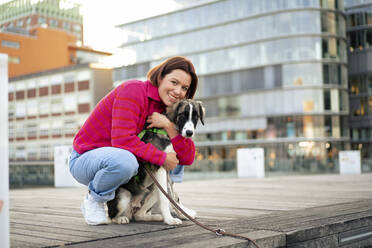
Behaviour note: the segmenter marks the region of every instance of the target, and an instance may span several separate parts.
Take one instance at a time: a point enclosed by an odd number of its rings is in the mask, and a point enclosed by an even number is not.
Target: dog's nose
[[[187,130],[186,133],[187,136],[190,137],[193,135],[193,131],[189,130]]]

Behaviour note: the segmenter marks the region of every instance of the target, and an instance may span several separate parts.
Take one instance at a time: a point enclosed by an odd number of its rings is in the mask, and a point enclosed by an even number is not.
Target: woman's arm
[[[170,138],[171,139],[175,137],[179,134],[175,126],[165,115],[155,112],[153,114],[148,117],[147,122],[151,124],[147,127],[150,128],[154,127],[164,129],[167,133]]]
[[[155,112],[150,116],[148,117],[147,122],[150,123],[149,128],[154,127],[161,128],[165,129],[172,142],[173,148],[177,154],[177,158],[179,159],[179,163],[183,165],[190,165],[193,163],[195,155],[195,149],[194,142],[189,138],[185,138],[179,134],[174,123],[171,122],[166,116],[156,112]]]
[[[123,85],[118,91],[113,102],[111,136],[111,146],[121,148],[132,152],[137,157],[143,160],[159,165],[163,165],[166,160],[167,155],[165,152],[158,150],[153,144],[142,142],[137,135],[138,125],[140,125],[141,113],[143,113],[145,106],[145,99],[147,99],[147,95],[143,88],[135,84],[131,84],[127,85]]]

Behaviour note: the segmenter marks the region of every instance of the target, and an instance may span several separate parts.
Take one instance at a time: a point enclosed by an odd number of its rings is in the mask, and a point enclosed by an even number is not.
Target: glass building
[[[353,150],[361,150],[362,162],[365,171],[372,171],[372,48],[372,0],[354,0],[345,1],[345,9],[347,17],[347,34],[349,47],[348,52],[349,71],[350,107],[350,117],[351,145]]]
[[[218,176],[233,175],[236,169],[236,152],[238,148],[264,148],[266,174],[289,173],[309,173],[334,172],[338,171],[338,151],[350,148],[348,121],[349,110],[347,68],[347,44],[343,1],[333,0],[220,0],[125,24],[119,26],[123,33],[123,43],[121,47],[128,56],[127,66],[115,69],[114,80],[121,81],[136,78],[145,78],[147,70],[171,56],[180,55],[188,57],[195,65],[200,81],[196,97],[203,102],[207,113],[206,125],[199,127],[198,134],[195,139],[198,150],[194,165],[188,168],[189,172],[201,172],[213,177],[215,171]]]

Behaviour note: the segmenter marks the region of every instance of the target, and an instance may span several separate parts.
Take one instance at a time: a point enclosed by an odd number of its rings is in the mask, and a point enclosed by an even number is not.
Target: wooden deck
[[[318,247],[320,243],[336,247],[332,244],[366,247],[372,244],[372,173],[354,176],[326,175],[304,176],[288,176],[258,179],[226,179],[202,181],[189,181],[176,185],[176,189],[185,205],[198,211],[199,221],[215,228],[222,228],[229,232],[239,233],[257,240],[261,247]],[[80,205],[86,192],[86,188],[37,188],[37,189],[10,190],[10,227],[11,247],[48,247],[69,245],[73,247],[241,247],[248,247],[245,241],[227,237],[219,237],[187,221],[179,227],[168,226],[161,223],[134,222],[127,225],[118,225],[90,226],[86,225],[80,212]]]

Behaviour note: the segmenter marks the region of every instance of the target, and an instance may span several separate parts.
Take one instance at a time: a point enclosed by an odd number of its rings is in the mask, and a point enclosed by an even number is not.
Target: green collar
[[[164,129],[152,128],[148,128],[150,129],[145,129],[140,132],[137,136],[141,139],[142,139],[142,138],[146,132],[151,132],[164,135],[166,136],[168,135],[166,131]]]

